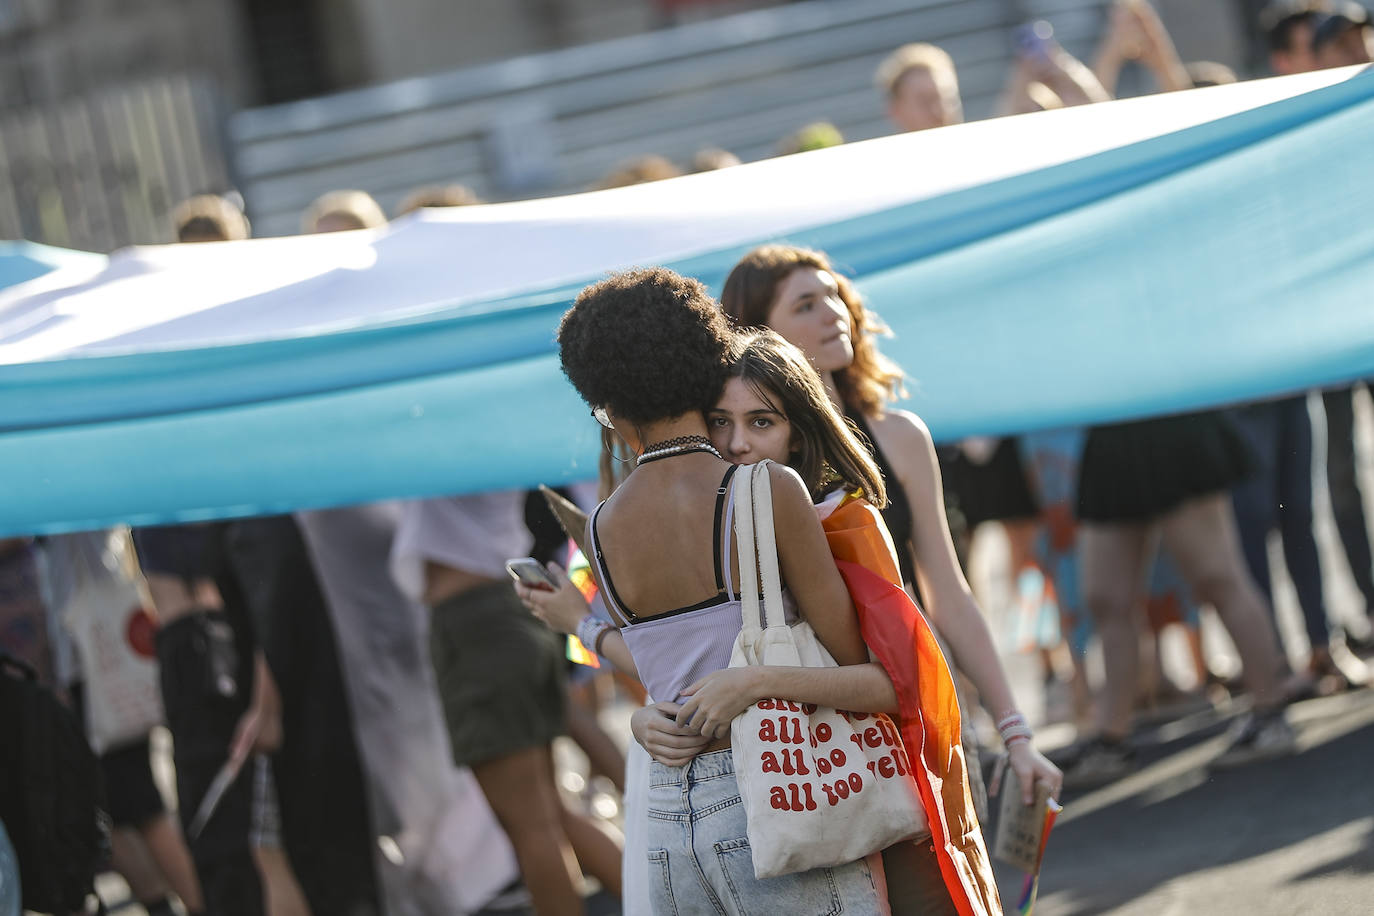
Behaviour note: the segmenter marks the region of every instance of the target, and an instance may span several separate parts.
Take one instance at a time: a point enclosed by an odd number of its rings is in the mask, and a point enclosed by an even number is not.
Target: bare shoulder
[[[895,451],[905,453],[912,451],[923,452],[934,447],[929,429],[919,416],[907,410],[895,409],[888,409],[880,416],[872,418],[869,421],[885,452]]]
[[[814,509],[809,492],[801,478],[791,467],[775,462],[767,464],[775,517],[781,518],[792,518],[808,515],[814,516]]]
[[[790,467],[779,463],[770,461],[767,465],[771,487],[775,504],[802,500],[807,507],[811,505],[809,494],[804,483],[796,471]]]

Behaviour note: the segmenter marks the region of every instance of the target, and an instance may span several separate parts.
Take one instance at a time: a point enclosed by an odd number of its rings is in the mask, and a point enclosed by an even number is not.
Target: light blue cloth
[[[98,264],[104,256],[92,253],[59,248],[26,241],[0,241],[0,290],[46,275],[51,271],[61,267],[82,264]]]
[[[1336,383],[1374,373],[1374,183],[1368,175],[1368,151],[1374,147],[1374,74],[1366,73],[1325,88],[1086,158],[793,234],[791,240],[827,250],[896,333],[883,347],[912,377],[909,407],[923,416],[939,439],[1067,426],[1183,410]],[[550,289],[351,330],[193,351],[173,350],[0,366],[1,533],[89,529],[121,521],[141,524],[553,483],[594,476],[599,442],[595,426],[559,372],[551,334],[558,317],[588,276]],[[718,287],[745,246],[732,246],[669,264]]]

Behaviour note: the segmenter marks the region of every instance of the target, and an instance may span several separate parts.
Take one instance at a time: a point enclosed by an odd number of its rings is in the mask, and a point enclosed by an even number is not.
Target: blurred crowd
[[[98,864],[123,876],[131,899],[149,913],[268,914],[491,911],[600,912],[638,912],[621,859],[626,756],[611,710],[641,706],[644,688],[585,650],[599,648],[598,629],[579,631],[593,646],[552,631],[519,601],[505,561],[528,556],[566,570],[578,560],[544,493],[513,491],[283,516],[0,540],[0,644],[7,678],[30,678],[72,710],[97,761],[109,831]],[[1314,479],[1326,486],[1344,554],[1368,613],[1374,612],[1374,561],[1356,450],[1356,385],[1187,415],[938,446],[941,497],[927,505],[913,487],[907,445],[883,426],[896,374],[872,398],[842,404],[904,506],[905,519],[885,511],[907,581],[945,640],[966,710],[987,708],[963,738],[973,760],[1033,749],[1027,724],[1001,727],[1018,709],[986,622],[973,626],[944,594],[920,517],[943,511],[957,560],[966,572],[989,524],[1004,531],[1011,587],[1002,646],[1036,656],[1053,716],[1076,723],[1081,739],[1053,755],[1024,757],[1024,777],[1071,790],[1118,779],[1136,768],[1131,736],[1140,722],[1248,696],[1253,704],[1219,763],[1238,766],[1294,751],[1287,704],[1364,685],[1371,624],[1332,621],[1314,534]],[[1066,53],[1045,21],[1024,26],[998,108],[1006,116],[1113,99],[1125,68],[1139,68],[1162,93],[1236,81],[1221,63],[1182,60],[1159,16],[1146,0],[1120,0],[1090,62]],[[759,309],[731,314],[746,325],[769,325],[818,364],[813,342],[781,313],[793,300],[830,305],[854,342],[854,361],[882,327],[876,316],[842,297],[845,285],[820,252],[752,252],[741,265],[769,277]],[[1275,75],[1371,62],[1374,40],[1368,12],[1357,3],[1280,2],[1262,13]],[[963,121],[956,65],[940,47],[916,43],[896,48],[874,74],[895,132],[934,129]],[[251,225],[233,196],[200,195],[174,212],[181,243],[249,239]],[[36,802],[9,789],[0,798],[0,814],[27,881],[58,882],[34,845],[47,841]],[[305,233],[383,227],[388,215],[362,190],[326,193],[302,215]],[[654,155],[618,165],[598,187],[617,187],[739,164],[728,150],[704,148],[682,167]],[[1302,643],[1286,644],[1276,618],[1268,541],[1277,533],[1302,614]],[[393,214],[482,203],[467,187],[417,187]],[[778,141],[780,156],[844,143],[834,126],[816,122]],[[1201,635],[1209,613],[1229,631],[1240,669],[1219,670]],[[1180,627],[1192,677],[1176,682],[1157,648],[1168,628]],[[602,480],[561,493],[586,511],[614,487],[622,467],[608,461]],[[1313,474],[1314,455],[1325,455],[1325,474]],[[1100,651],[1100,677],[1086,662]]]

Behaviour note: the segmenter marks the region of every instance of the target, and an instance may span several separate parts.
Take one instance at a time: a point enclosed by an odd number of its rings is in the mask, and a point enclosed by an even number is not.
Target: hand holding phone
[[[511,559],[506,562],[506,569],[513,579],[526,587],[548,591],[558,591],[558,583],[539,561],[531,557]]]

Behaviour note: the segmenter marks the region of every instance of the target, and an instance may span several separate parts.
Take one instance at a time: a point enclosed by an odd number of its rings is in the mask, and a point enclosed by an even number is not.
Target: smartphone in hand
[[[506,569],[513,579],[526,587],[551,591],[556,591],[559,586],[555,579],[541,563],[532,557],[511,559],[506,562]]]
[[[1049,60],[1054,33],[1052,26],[1044,19],[1023,25],[1016,30],[1015,39],[1017,50],[1021,57],[1036,60]]]

